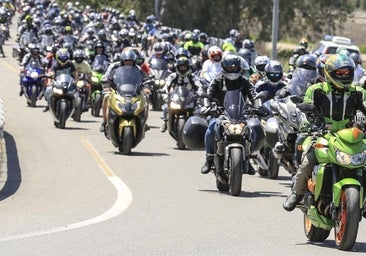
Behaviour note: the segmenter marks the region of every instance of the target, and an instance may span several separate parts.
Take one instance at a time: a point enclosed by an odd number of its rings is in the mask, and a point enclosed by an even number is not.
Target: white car
[[[311,52],[314,54],[320,56],[318,55],[325,54],[332,54],[336,53],[337,49],[337,48],[341,47],[346,49],[351,53],[355,52],[359,54],[360,54],[360,51],[358,46],[353,44],[351,39],[346,37],[338,36],[327,36],[322,40],[321,40],[314,50]]]

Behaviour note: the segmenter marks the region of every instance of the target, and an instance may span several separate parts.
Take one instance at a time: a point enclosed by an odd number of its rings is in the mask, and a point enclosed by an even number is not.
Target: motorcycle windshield
[[[109,63],[109,62],[106,56],[102,55],[97,55],[94,60],[92,64],[92,69],[97,72],[99,73],[103,73],[107,70]]]
[[[56,77],[55,82],[55,84],[54,82],[56,88],[70,87],[73,84],[74,80],[69,74],[60,74],[60,75]]]
[[[152,59],[151,59],[150,63],[150,67],[151,69],[162,70],[167,70],[168,68],[168,63],[167,61],[163,59],[154,58]]]
[[[133,96],[137,94],[140,90],[140,85],[142,84],[143,78],[142,72],[136,67],[126,66],[122,66],[118,68],[117,68],[113,77],[113,81],[116,87],[117,91],[120,95],[128,95]]]
[[[296,68],[292,78],[290,82],[290,88],[289,90],[291,95],[296,95],[302,97],[305,95],[305,92],[308,87],[309,86],[313,84],[316,78],[317,74],[316,75],[316,70],[312,70],[300,68]]]
[[[237,123],[244,120],[245,116],[245,112],[246,106],[245,101],[241,92],[236,90],[234,91],[227,91],[225,95],[224,101],[225,117],[229,119],[232,123]]]

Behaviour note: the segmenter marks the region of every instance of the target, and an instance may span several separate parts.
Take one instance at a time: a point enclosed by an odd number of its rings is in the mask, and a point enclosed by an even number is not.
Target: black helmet
[[[85,53],[82,51],[84,50],[78,49],[73,53],[73,59],[74,59],[76,63],[82,63],[84,61],[85,57]]]
[[[316,59],[315,55],[310,54],[307,54],[299,56],[297,60],[296,61],[296,67],[297,67],[310,70],[316,70],[316,63],[317,57]]]
[[[188,72],[189,74],[190,66],[190,62],[188,58],[183,56],[178,58],[175,65],[176,67],[176,72],[181,76],[185,76]]]
[[[252,65],[252,54],[250,50],[246,48],[241,48],[237,53],[237,55],[245,59],[250,66]]]
[[[183,141],[186,146],[191,149],[196,150],[204,148],[204,136],[207,129],[208,125],[207,121],[200,117],[196,116],[191,116],[193,117],[188,118],[183,128]]]
[[[104,53],[105,47],[102,41],[99,40],[95,42],[94,47],[94,51],[97,52],[97,48],[102,48]]]
[[[221,65],[222,73],[224,76],[226,78],[230,80],[235,80],[241,76],[242,61],[241,61],[240,57],[234,54],[228,54],[224,56],[221,62]]]
[[[360,54],[356,52],[352,52],[350,55],[350,56],[353,60],[356,65],[358,64],[362,64],[362,59]]]
[[[177,59],[181,57],[185,57],[189,58],[190,56],[190,52],[186,49],[182,47],[178,48],[175,52],[175,59]]]
[[[269,64],[268,62],[264,69],[265,74],[271,83],[277,84],[283,77],[283,67],[281,63],[275,60],[270,60]]]

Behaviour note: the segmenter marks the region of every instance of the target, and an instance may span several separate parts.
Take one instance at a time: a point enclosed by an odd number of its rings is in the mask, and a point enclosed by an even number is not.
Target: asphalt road
[[[83,113],[81,122],[67,121],[65,130],[55,128],[50,113],[43,113],[44,100],[38,102],[36,108],[28,107],[24,97],[18,97],[19,88],[16,63],[11,57],[12,43],[5,45],[7,57],[0,59],[0,95],[4,100],[6,111],[5,134],[2,153],[0,203],[0,255],[81,255],[129,255],[133,256],[148,255],[200,255],[204,256],[227,255],[349,255],[349,253],[336,250],[333,233],[324,243],[309,243],[303,233],[302,214],[299,209],[289,213],[282,209],[282,203],[290,190],[290,175],[282,170],[277,180],[271,180],[257,176],[243,176],[243,191],[237,198],[217,191],[213,174],[202,175],[199,170],[204,160],[204,151],[178,150],[173,139],[166,133],[160,133],[160,113],[151,111],[148,122],[151,128],[146,137],[133,151],[131,156],[122,156],[98,130],[102,119],[93,117],[88,113]],[[366,223],[364,219],[360,224],[358,237],[352,255],[364,255],[366,251]]]

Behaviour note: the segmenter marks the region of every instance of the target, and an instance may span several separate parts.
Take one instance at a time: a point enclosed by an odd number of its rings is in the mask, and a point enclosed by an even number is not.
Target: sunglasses
[[[337,71],[335,72],[337,76],[346,76],[350,75],[351,71],[348,69],[337,69],[339,70],[335,70]]]

